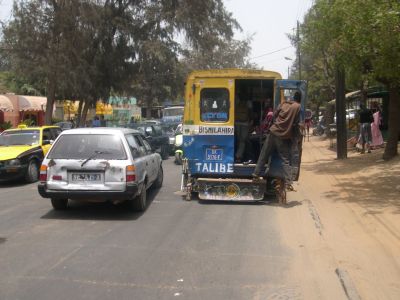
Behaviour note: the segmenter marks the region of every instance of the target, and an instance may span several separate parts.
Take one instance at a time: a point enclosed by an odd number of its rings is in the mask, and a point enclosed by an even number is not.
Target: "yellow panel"
[[[200,92],[202,88],[217,87],[223,88],[224,87],[228,89],[230,102],[229,122],[223,123],[213,123],[211,124],[233,126],[234,124],[234,105],[235,79],[274,79],[272,80],[282,79],[281,75],[277,72],[260,70],[228,69],[223,69],[219,70],[209,70],[195,71],[190,74],[189,75],[186,82],[185,97],[184,124],[204,124],[200,119]],[[195,93],[193,94],[194,88],[195,86]]]

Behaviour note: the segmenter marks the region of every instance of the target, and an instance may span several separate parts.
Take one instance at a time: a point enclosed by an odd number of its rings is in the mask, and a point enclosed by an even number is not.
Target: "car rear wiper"
[[[97,155],[102,154],[110,154],[110,152],[104,151],[94,151],[94,154],[92,155],[84,161],[82,162],[81,167],[83,167],[89,160],[94,159]]]

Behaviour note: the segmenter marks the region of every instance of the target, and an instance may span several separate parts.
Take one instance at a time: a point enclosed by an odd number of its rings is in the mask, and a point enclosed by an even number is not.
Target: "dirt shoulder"
[[[349,279],[357,294],[363,299],[400,299],[400,158],[398,157],[390,161],[382,161],[383,149],[374,150],[369,154],[360,154],[356,152],[348,152],[348,159],[337,161],[335,152],[329,149],[329,141],[323,140],[319,137],[313,137],[303,144],[303,153],[302,172],[298,187],[299,195],[289,195],[289,201],[302,198],[302,206],[307,206],[320,237],[320,245],[324,250],[325,255],[329,256],[331,263],[327,268],[342,271],[349,275]],[[323,252],[315,252],[316,261]]]
[[[291,252],[291,266],[284,281],[299,287],[298,299],[400,299],[400,156],[388,162],[381,160],[383,149],[375,150],[371,154],[348,153],[348,159],[337,161],[335,152],[329,149],[329,141],[314,136],[303,144],[303,151],[300,181],[294,185],[298,192],[288,192],[288,206],[274,206],[282,235],[281,240]]]

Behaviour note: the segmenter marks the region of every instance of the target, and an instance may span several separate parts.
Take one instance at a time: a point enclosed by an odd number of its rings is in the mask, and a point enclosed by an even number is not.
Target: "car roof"
[[[45,126],[40,126],[28,127],[14,128],[5,130],[4,132],[17,131],[39,130],[43,129],[52,128],[56,128],[60,129],[60,127],[58,126],[51,125],[47,125]]]
[[[71,129],[64,131],[61,133],[62,135],[77,134],[127,134],[131,133],[136,134],[141,134],[141,132],[137,130],[128,128],[107,127],[99,127],[91,128],[93,127],[89,127],[85,128],[77,128]]]

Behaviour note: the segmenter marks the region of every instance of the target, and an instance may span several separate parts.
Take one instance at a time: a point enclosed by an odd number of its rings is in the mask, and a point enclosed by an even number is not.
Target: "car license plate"
[[[215,149],[207,148],[206,151],[206,160],[221,161],[223,157],[223,149]]]
[[[101,174],[97,173],[81,173],[75,174],[77,173],[73,174],[72,175],[72,181],[79,182],[93,182],[100,181],[101,179]]]

